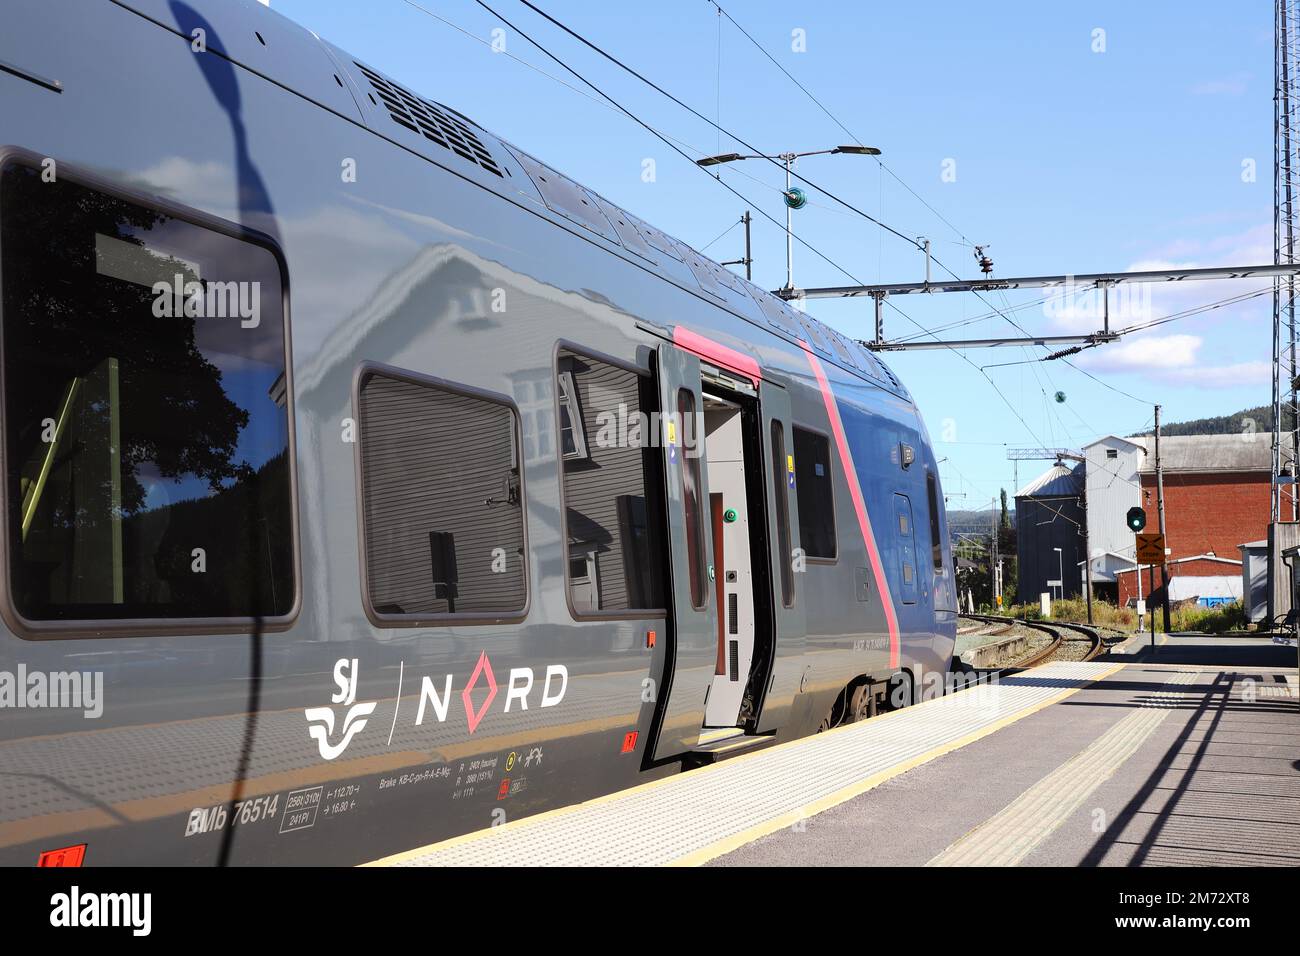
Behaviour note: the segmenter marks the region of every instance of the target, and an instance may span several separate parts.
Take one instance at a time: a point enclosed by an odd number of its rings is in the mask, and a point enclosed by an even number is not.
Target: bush
[[[1208,609],[1191,602],[1171,607],[1171,630],[1176,631],[1193,631],[1215,634],[1248,629],[1244,607],[1239,601]],[[1137,631],[1137,610],[1093,599],[1093,620],[1095,624],[1127,631]],[[1052,601],[1052,620],[1077,623],[1087,623],[1087,605],[1083,598]],[[1042,620],[1040,604],[1017,604],[1008,608],[1002,613],[1024,620]],[[1163,615],[1158,608],[1155,618],[1157,631],[1163,631]]]
[[[1093,620],[1095,624],[1128,631],[1136,631],[1137,617],[1135,610],[1131,608],[1122,608],[1094,598],[1093,605]],[[1052,617],[1046,620],[1058,620],[1067,622],[1086,623],[1088,619],[1086,599],[1080,598],[1072,598],[1052,601]],[[1040,603],[1013,605],[1004,613],[1023,620],[1037,620],[1042,619]]]
[[[1195,631],[1213,634],[1220,634],[1230,631],[1240,631],[1248,628],[1244,606],[1239,601],[1211,608],[1207,608],[1192,604],[1171,609],[1171,628],[1175,631]],[[1157,613],[1157,627],[1162,626],[1161,615]]]

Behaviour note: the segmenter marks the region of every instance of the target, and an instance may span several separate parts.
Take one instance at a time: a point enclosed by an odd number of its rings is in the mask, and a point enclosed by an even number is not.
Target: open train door
[[[766,675],[767,686],[754,730],[760,734],[772,733],[786,722],[802,681],[806,634],[802,564],[800,559],[798,498],[795,483],[794,455],[790,398],[786,388],[763,379],[758,386],[762,426],[763,468],[767,493],[768,538],[770,542],[772,620],[774,624],[774,639]]]
[[[658,728],[652,753],[655,759],[672,758],[697,747],[705,713],[706,695],[714,676],[717,650],[717,611],[713,598],[712,535],[709,521],[707,471],[705,456],[700,361],[696,356],[666,343],[658,347],[658,365],[662,418],[659,436],[664,464],[667,530],[671,587],[669,599],[670,626],[658,693]]]

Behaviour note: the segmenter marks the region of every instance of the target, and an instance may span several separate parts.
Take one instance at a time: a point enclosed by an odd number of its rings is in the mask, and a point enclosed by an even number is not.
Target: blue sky
[[[1256,263],[1272,261],[1272,3],[1267,0],[1069,4],[939,2],[924,4],[720,0],[723,7],[862,142],[880,147],[888,167],[925,201],[921,202],[871,158],[829,155],[801,160],[800,172],[908,236],[929,236],[936,256],[964,278],[978,274],[970,243],[987,244],[997,277],[1177,266]],[[1269,401],[1270,297],[1264,296],[1174,322],[1071,359],[1100,382],[1061,362],[1025,363],[1043,349],[949,351],[893,352],[886,358],[914,392],[936,444],[950,507],[978,507],[1013,482],[1005,447],[1078,446],[1106,433],[1128,434],[1148,426],[1157,401],[1167,422],[1227,413]],[[471,0],[418,0],[470,36],[400,0],[270,0],[274,8],[431,98],[444,102],[699,250],[729,227],[747,205],[625,117],[519,62],[582,85]],[[852,139],[706,0],[665,0],[652,4],[533,0],[541,7],[765,152],[817,150]],[[658,129],[704,154],[745,150],[549,25],[517,0],[488,0],[489,4]],[[913,247],[810,190],[810,206],[795,213],[795,231],[863,282],[921,280],[925,261]],[[770,289],[785,282],[784,236],[758,209],[782,219],[779,169],[754,161],[724,168],[722,175],[754,208],[755,281]],[[1261,284],[1198,283],[1155,289],[1112,311],[1118,325],[1140,322],[1262,288]],[[1087,312],[1045,308],[1036,292],[988,298],[1036,335],[1097,327]],[[993,310],[973,296],[951,295],[893,299],[912,319],[931,327],[977,318]],[[870,301],[818,300],[808,310],[851,336],[871,337]],[[795,283],[800,286],[846,284],[845,274],[796,244]],[[985,337],[1013,332],[997,315],[954,329],[952,338]],[[706,250],[717,260],[740,258],[743,240],[738,226]],[[892,309],[887,314],[887,335],[915,334],[917,327]],[[507,56],[487,46],[501,27]],[[655,181],[642,181],[644,160],[654,159]],[[1030,461],[1019,469],[1023,485],[1039,467]],[[807,39],[804,52],[792,50],[796,29]]]

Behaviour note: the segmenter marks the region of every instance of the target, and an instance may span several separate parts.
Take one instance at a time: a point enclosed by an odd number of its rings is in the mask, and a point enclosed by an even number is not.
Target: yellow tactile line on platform
[[[973,742],[1061,701],[1128,666],[1132,662],[1123,662],[1087,678],[1079,678],[1079,684],[1000,719],[965,736],[941,745],[817,800],[717,841],[669,862],[669,866],[698,865],[861,794],[906,771]],[[480,830],[376,860],[363,865],[380,866],[399,865],[426,855],[477,841],[498,830],[532,828],[564,816],[654,789],[681,783],[686,778],[680,773],[576,804],[513,821],[493,830]],[[742,762],[771,757],[776,752],[808,742],[809,738],[801,739],[731,759],[717,767],[733,767]],[[893,717],[915,712],[919,708],[948,698],[939,699],[880,716],[869,722],[875,726]],[[831,730],[829,734],[860,729],[862,725],[857,724]],[[689,778],[696,781],[712,767],[691,772]]]
[[[1139,748],[1156,731],[1183,696],[1180,691],[1199,681],[1201,674],[1195,670],[1176,673],[1149,699],[1141,702],[1134,711],[1119,720],[1093,742],[1024,791],[1020,796],[931,859],[926,866],[1016,866],[1083,806],[1088,797],[1112,776]]]

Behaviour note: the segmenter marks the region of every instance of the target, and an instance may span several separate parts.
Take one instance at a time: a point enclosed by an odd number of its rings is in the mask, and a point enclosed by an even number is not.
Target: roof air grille
[[[877,359],[878,364],[894,385],[899,388],[903,388],[899,380],[892,371],[883,361],[878,358]]]
[[[395,122],[411,131],[423,134],[427,139],[473,163],[496,176],[504,177],[503,171],[473,130],[450,109],[417,97],[402,87],[386,79],[360,63],[353,61],[367,78]]]

